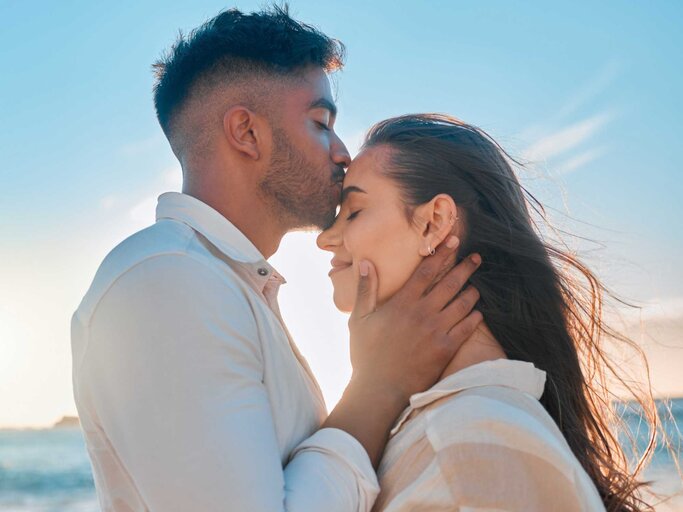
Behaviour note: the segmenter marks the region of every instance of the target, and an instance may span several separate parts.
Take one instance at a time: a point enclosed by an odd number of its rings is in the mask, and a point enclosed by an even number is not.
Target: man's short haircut
[[[159,123],[167,136],[173,117],[188,98],[194,87],[203,83],[237,83],[249,74],[291,76],[309,66],[317,66],[329,73],[343,67],[344,47],[342,43],[327,36],[311,26],[291,19],[286,5],[282,7],[274,6],[262,11],[245,14],[236,9],[226,10],[184,36],[181,32],[178,39],[168,52],[153,65],[157,79],[154,89],[154,102]]]

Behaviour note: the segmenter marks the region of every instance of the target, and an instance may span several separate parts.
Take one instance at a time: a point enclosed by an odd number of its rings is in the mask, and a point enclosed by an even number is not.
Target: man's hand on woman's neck
[[[471,336],[467,339],[456,353],[441,375],[440,380],[460,370],[478,363],[491,360],[502,359],[508,358],[502,348],[486,325],[484,320]]]

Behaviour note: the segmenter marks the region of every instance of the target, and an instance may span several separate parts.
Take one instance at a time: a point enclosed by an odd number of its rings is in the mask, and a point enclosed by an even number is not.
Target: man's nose
[[[351,157],[349,152],[342,140],[335,134],[335,140],[332,146],[332,158],[335,163],[342,166],[346,168],[350,165],[351,161]]]

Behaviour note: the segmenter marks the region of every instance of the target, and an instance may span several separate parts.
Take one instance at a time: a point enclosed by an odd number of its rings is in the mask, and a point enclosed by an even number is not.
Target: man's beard
[[[310,228],[324,229],[334,222],[338,196],[334,192],[333,186],[337,183],[340,189],[344,174],[342,166],[335,170],[330,169],[328,177],[309,161],[303,153],[293,146],[281,129],[273,129],[274,147],[269,168],[259,187],[271,206],[273,212],[284,225],[287,230]]]

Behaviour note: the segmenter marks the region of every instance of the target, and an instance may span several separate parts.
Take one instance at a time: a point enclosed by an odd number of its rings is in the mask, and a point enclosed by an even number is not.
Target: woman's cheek
[[[357,244],[357,233],[347,225],[343,232],[344,245],[351,258],[351,267],[336,274],[333,281],[335,306],[342,312],[351,312],[354,308],[359,278],[359,253],[354,249],[359,246]]]
[[[387,262],[379,273],[379,279],[378,302],[383,303],[385,302],[399,290],[405,281],[401,282],[400,275],[400,269],[396,267],[395,263],[391,263]]]
[[[383,303],[401,289],[416,269],[422,260],[412,238],[408,236],[398,237],[391,241],[387,240],[382,252],[383,254],[382,268],[380,280],[379,299]]]

